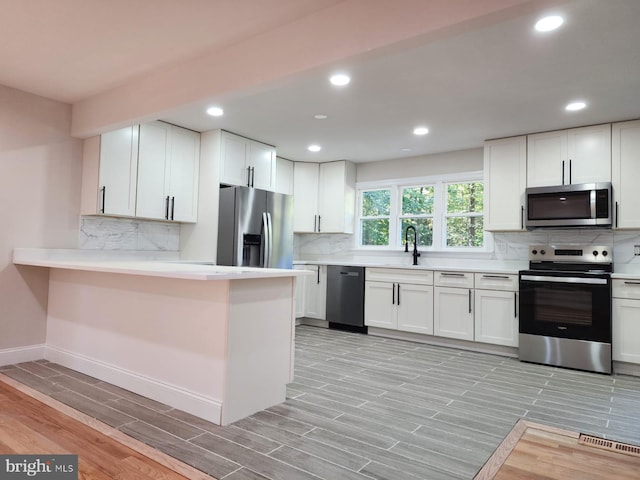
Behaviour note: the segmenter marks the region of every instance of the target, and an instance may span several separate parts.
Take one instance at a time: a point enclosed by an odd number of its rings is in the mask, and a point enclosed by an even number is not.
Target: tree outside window
[[[389,246],[389,232],[391,209],[391,193],[390,189],[380,189],[378,190],[370,190],[362,192],[360,229],[361,237],[361,244],[364,246]]]
[[[405,243],[406,232],[407,226],[413,226],[416,230],[418,246],[433,246],[433,228],[434,196],[435,198],[434,186],[402,187],[401,199],[400,232],[401,245]],[[409,242],[412,242],[413,238],[410,235]]]
[[[466,182],[464,183],[451,183],[446,185],[447,205],[445,219],[446,239],[445,246],[450,247],[482,247],[484,235],[483,228],[483,184],[479,182]]]

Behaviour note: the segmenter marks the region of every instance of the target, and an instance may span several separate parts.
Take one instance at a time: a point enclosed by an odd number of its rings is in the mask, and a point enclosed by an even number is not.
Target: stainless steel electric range
[[[538,245],[529,247],[529,269],[519,272],[520,311],[519,330],[519,359],[525,361],[604,373],[612,373],[611,274],[613,270],[611,248],[606,246]]]

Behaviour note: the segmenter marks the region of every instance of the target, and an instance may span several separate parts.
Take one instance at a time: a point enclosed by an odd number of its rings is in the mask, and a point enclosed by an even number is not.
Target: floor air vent
[[[607,450],[634,456],[640,457],[640,446],[632,445],[605,439],[589,435],[580,434],[579,439],[579,444],[588,445]]]

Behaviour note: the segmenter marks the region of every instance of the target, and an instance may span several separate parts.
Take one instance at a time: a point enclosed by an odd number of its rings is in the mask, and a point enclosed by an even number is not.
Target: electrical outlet
[[[640,245],[634,245],[634,255],[636,256],[640,255]]]

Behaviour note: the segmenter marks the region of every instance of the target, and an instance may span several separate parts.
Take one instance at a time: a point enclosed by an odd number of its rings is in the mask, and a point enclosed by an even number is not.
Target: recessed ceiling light
[[[206,112],[207,114],[213,116],[221,116],[224,114],[224,110],[222,108],[218,107],[211,107],[206,110]]]
[[[350,83],[350,78],[348,75],[344,74],[335,74],[330,77],[330,81],[333,85],[338,86],[344,86]]]
[[[313,144],[308,146],[308,150],[312,152],[318,152],[321,150],[321,146]]]
[[[541,19],[537,21],[535,25],[535,29],[540,32],[546,32],[554,30],[558,28],[563,24],[564,20],[561,16],[555,15],[551,15],[553,16],[548,16]]]
[[[421,126],[419,127],[414,128],[413,133],[416,135],[426,135],[428,132],[429,134],[429,129],[427,127]]]
[[[328,116],[324,114],[317,114],[313,116],[315,117],[313,118],[321,120],[329,118],[328,117]]]
[[[584,109],[586,107],[586,103],[581,101],[576,101],[578,102],[573,102],[566,105],[565,109],[568,111],[576,111]]]
[[[406,148],[402,148],[401,151],[404,152],[409,152],[413,150],[410,148],[404,147]]]

